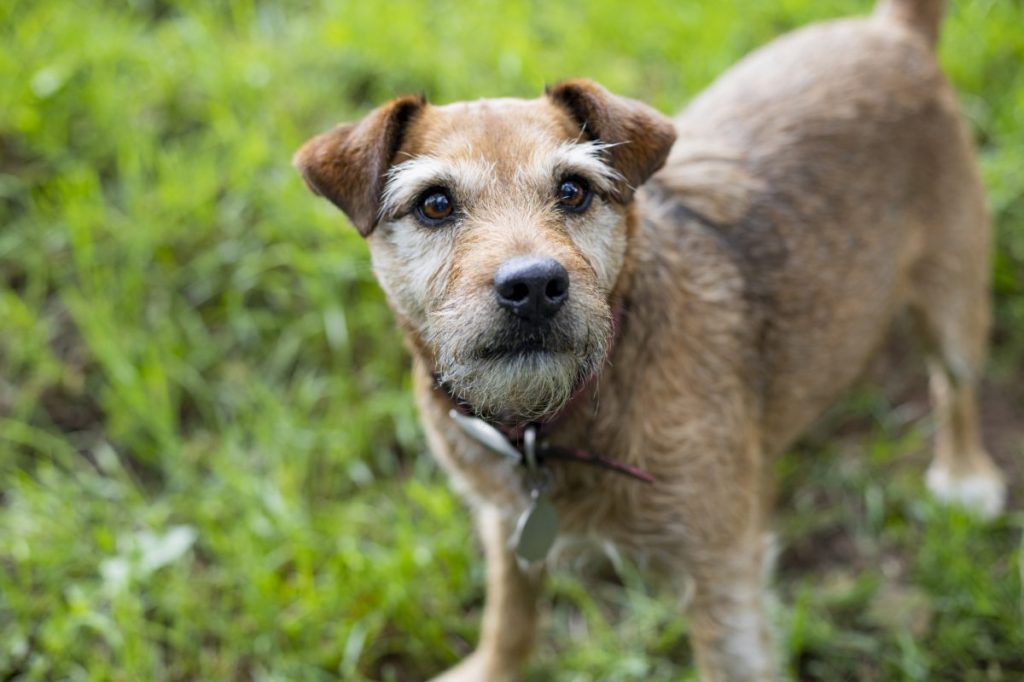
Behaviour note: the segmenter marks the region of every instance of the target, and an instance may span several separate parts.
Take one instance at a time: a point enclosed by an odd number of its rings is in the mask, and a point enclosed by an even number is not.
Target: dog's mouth
[[[580,387],[593,375],[603,356],[603,345],[590,343],[588,338],[578,340],[551,333],[543,335],[534,334],[502,336],[479,345],[468,362],[442,367],[441,376],[454,394],[481,416],[509,423],[526,420],[543,418],[559,410]]]
[[[526,329],[513,327],[502,331],[480,345],[476,355],[480,360],[493,360],[545,354],[566,354],[573,355],[586,352],[585,348],[578,348],[574,339],[551,324],[540,328],[530,328]]]
[[[448,318],[444,328],[454,333],[436,338],[434,368],[438,381],[446,386],[452,396],[467,405],[479,416],[505,422],[514,422],[543,418],[558,411],[585,382],[601,367],[611,342],[612,326],[598,316],[587,318],[563,313],[540,324],[527,322],[505,315],[491,317],[487,330],[472,334],[465,316]]]

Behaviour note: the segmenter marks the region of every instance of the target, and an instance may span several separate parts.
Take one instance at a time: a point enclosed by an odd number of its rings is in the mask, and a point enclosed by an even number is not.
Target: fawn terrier
[[[882,0],[872,17],[816,25],[787,35],[745,58],[673,119],[585,80],[562,81],[535,100],[500,99],[432,106],[421,97],[401,97],[305,143],[294,159],[311,190],[335,203],[368,241],[374,269],[412,349],[417,401],[432,451],[473,510],[487,559],[487,592],[479,648],[440,679],[447,682],[516,680],[533,641],[545,557],[556,540],[585,537],[634,557],[685,595],[697,663],[703,680],[768,680],[779,674],[765,603],[772,461],[855,380],[902,307],[914,313],[926,342],[938,428],[935,456],[925,478],[933,494],[991,517],[1004,505],[1004,480],[980,441],[974,396],[989,326],[989,220],[967,129],[934,55],[943,0]]]

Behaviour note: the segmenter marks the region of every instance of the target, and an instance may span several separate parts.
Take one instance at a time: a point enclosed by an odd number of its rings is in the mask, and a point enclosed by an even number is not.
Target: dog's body
[[[343,208],[369,240],[377,273],[411,341],[418,402],[431,447],[475,512],[488,559],[488,594],[480,645],[476,653],[442,678],[447,681],[514,679],[531,645],[542,568],[521,566],[507,547],[517,519],[530,504],[519,465],[490,451],[461,431],[451,417],[452,395],[495,424],[558,418],[546,438],[556,444],[598,452],[647,471],[656,481],[651,485],[571,462],[550,462],[550,495],[562,518],[562,536],[590,538],[634,556],[688,594],[693,636],[703,680],[771,679],[777,671],[763,599],[771,500],[770,463],[856,378],[899,310],[908,305],[920,321],[928,346],[940,433],[928,485],[939,495],[994,515],[1003,503],[1003,483],[978,436],[972,388],[983,364],[988,318],[989,222],[968,136],[932,51],[942,10],[939,0],[891,0],[870,19],[842,21],[797,31],[748,57],[690,105],[672,125],[653,111],[585,82],[562,83],[538,101],[497,100],[435,108],[412,98],[397,100],[362,121],[312,140],[296,158],[311,186]],[[544,298],[553,310],[536,319],[492,291],[504,262],[549,254],[566,268],[568,295]],[[436,223],[422,212],[448,203],[461,207]],[[572,183],[594,194],[579,211]],[[560,192],[554,205],[541,199],[547,182]]]

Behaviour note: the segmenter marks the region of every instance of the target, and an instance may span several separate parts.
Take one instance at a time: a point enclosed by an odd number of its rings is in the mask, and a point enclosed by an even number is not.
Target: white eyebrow
[[[444,160],[428,155],[422,155],[395,165],[387,173],[379,211],[379,219],[391,218],[402,213],[424,191],[434,186],[443,186],[464,197],[477,196],[494,177],[494,163],[481,159]],[[549,151],[540,148],[536,151],[527,167],[518,169],[542,184],[568,175],[575,174],[583,176],[600,192],[612,192],[617,184],[624,182],[623,176],[606,162],[604,151],[616,145],[594,141],[581,142],[566,142]]]
[[[590,181],[597,190],[607,192],[614,190],[616,185],[625,181],[624,177],[606,162],[605,151],[617,145],[595,141],[569,142],[561,144],[549,157],[554,176],[574,173],[578,173]]]
[[[479,193],[493,174],[493,164],[476,160],[465,159],[456,161],[445,161],[425,154],[393,166],[387,173],[387,180],[382,194],[379,215],[381,219],[398,214],[424,191],[435,185],[449,187],[452,191],[464,196],[468,196]]]

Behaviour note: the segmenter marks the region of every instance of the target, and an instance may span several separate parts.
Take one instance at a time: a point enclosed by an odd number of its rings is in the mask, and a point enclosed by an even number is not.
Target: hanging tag
[[[542,560],[546,558],[557,537],[559,528],[559,515],[546,492],[551,482],[550,471],[539,464],[537,456],[537,425],[530,425],[523,434],[523,461],[526,471],[524,482],[532,498],[530,506],[519,519],[512,540],[515,553],[520,559],[528,563]]]
[[[545,494],[536,494],[529,508],[519,518],[512,542],[515,554],[520,558],[528,562],[540,561],[546,558],[557,537],[559,528],[559,516],[557,510]]]

